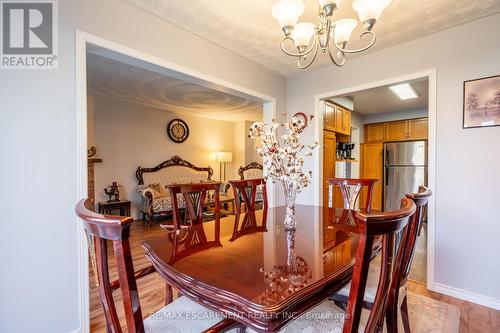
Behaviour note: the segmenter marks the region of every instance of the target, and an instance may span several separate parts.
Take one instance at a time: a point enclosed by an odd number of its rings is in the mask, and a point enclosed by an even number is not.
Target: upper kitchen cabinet
[[[350,134],[351,126],[351,111],[342,107],[332,103],[326,102],[324,116],[324,129],[330,131],[343,134],[348,135]]]
[[[402,121],[398,121],[388,122],[385,125],[385,141],[404,141],[408,139],[408,123],[407,119]]]
[[[350,111],[345,109],[341,109],[342,115],[342,124],[341,133],[348,135],[350,135],[351,127],[351,113]]]
[[[365,143],[373,143],[397,141],[422,140],[428,139],[428,118],[419,118],[417,119],[413,119],[380,123],[368,124],[365,125]]]
[[[336,131],[335,122],[335,105],[328,103],[325,104],[324,121],[324,130],[332,131]]]
[[[343,133],[343,114],[342,110],[339,106],[335,106],[335,132],[342,133]]]
[[[417,140],[428,139],[428,118],[422,118],[420,119],[413,119],[409,120],[408,133],[410,141],[411,140]]]
[[[369,124],[365,125],[365,130],[364,135],[366,144],[367,143],[373,143],[384,142],[385,140],[385,124],[383,123],[375,123],[373,124]]]

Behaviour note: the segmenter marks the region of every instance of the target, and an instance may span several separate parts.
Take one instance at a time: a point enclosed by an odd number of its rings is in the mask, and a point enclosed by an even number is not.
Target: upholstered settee
[[[176,155],[154,167],[146,168],[139,167],[136,171],[136,176],[138,183],[138,190],[141,194],[142,200],[142,212],[143,218],[150,225],[155,215],[169,214],[172,210],[172,202],[170,196],[165,186],[171,184],[178,184],[195,183],[211,181],[213,170],[209,167],[198,167]],[[179,195],[178,200],[180,209],[184,207],[184,199]]]

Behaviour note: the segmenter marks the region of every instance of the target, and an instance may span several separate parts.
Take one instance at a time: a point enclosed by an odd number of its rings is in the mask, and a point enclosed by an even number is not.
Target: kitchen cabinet
[[[350,135],[351,125],[351,111],[342,107],[332,103],[327,102],[325,103],[324,118],[324,129],[330,131],[348,135]]]
[[[324,122],[324,129],[327,130],[332,131],[336,131],[335,122],[335,114],[336,108],[335,110],[335,105],[329,103],[325,103]]]
[[[383,123],[375,123],[373,124],[369,124],[365,125],[365,130],[364,134],[365,140],[363,140],[367,143],[371,143],[384,142],[385,138],[385,124]]]
[[[389,122],[385,123],[385,140],[383,141],[404,141],[408,139],[408,123],[407,119],[402,121],[397,121]]]
[[[328,216],[329,212],[328,209],[329,195],[328,178],[332,178],[335,177],[335,170],[336,148],[336,138],[335,133],[323,130],[323,135],[323,206],[324,216]]]
[[[363,179],[376,179],[377,181],[374,185],[373,189],[371,209],[377,211],[382,211],[382,199],[383,177],[383,143],[366,143],[361,145],[361,174]],[[367,195],[366,189],[363,189],[360,198],[360,207],[365,207],[365,199]]]
[[[419,118],[417,119],[413,119],[369,124],[365,124],[364,143],[372,143],[396,141],[420,140],[424,140],[428,139],[428,118]]]
[[[347,135],[350,135],[351,127],[351,112],[345,109],[341,109],[342,117],[342,123],[341,130],[340,132]]]
[[[424,140],[428,139],[428,118],[413,119],[387,122],[368,124],[365,125],[364,140],[365,143],[361,145],[361,178],[374,179],[378,180],[374,185],[372,199],[372,210],[382,210],[382,205],[383,199],[382,195],[383,183],[383,146],[384,142],[397,141]],[[366,190],[364,189],[360,196],[360,207],[365,207]]]
[[[342,130],[343,121],[342,116],[343,116],[342,109],[337,106],[335,106],[335,131],[337,132],[341,132]]]
[[[409,140],[419,140],[428,139],[428,118],[421,118],[419,119],[413,119],[409,120],[408,129],[408,136]]]

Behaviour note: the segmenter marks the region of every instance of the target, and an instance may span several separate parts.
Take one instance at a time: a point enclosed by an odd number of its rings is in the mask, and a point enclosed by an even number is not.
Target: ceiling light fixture
[[[401,83],[403,84],[399,84],[391,86],[389,88],[394,94],[402,100],[404,100],[418,98],[418,95],[412,85],[408,83]]]
[[[285,35],[281,43],[281,49],[285,54],[298,58],[297,65],[301,70],[309,67],[314,61],[320,48],[323,54],[328,50],[329,57],[336,66],[344,66],[346,59],[345,54],[363,52],[375,44],[376,36],[371,30],[385,8],[390,4],[392,0],[353,0],[353,9],[358,12],[359,18],[362,23],[364,30],[360,35],[360,39],[367,36],[367,45],[357,49],[347,49],[346,47],[352,33],[358,23],[355,19],[343,19],[332,22],[333,13],[340,4],[341,0],[319,0],[320,9],[319,16],[320,21],[318,25],[303,22],[297,23],[299,18],[305,10],[305,6],[302,0],[280,0],[272,7],[272,14],[278,21]],[[291,42],[297,51],[289,50],[284,46],[287,41]]]

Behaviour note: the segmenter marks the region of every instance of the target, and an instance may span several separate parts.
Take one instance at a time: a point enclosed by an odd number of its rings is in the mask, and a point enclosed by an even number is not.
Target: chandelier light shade
[[[320,7],[323,8],[326,6],[334,4],[335,5],[338,7],[340,5],[341,1],[342,0],[319,0]]]
[[[348,42],[353,31],[359,23],[354,19],[342,19],[335,22],[334,25],[335,26],[334,30],[332,30],[334,37],[334,41],[337,45],[341,45],[342,46],[343,44]]]
[[[377,20],[379,19],[383,11],[391,2],[391,0],[354,0],[352,5],[354,10],[358,13],[360,21],[363,22],[369,21],[370,19]]]
[[[297,66],[301,69],[308,68],[314,61],[320,49],[322,53],[327,53],[334,64],[338,66],[344,66],[346,59],[346,54],[363,52],[371,47],[376,42],[376,36],[372,30],[373,26],[379,19],[384,9],[391,4],[391,0],[353,0],[352,7],[358,14],[364,30],[360,33],[359,38],[364,40],[364,46],[355,50],[347,47],[352,34],[358,24],[357,20],[351,18],[334,21],[332,19],[334,12],[341,5],[341,0],[319,0],[319,24],[305,22],[297,23],[306,8],[302,0],[280,0],[272,7],[272,14],[278,21],[285,35],[280,45],[281,49],[285,54],[297,58]]]
[[[296,47],[300,49],[302,47],[306,47],[310,44],[311,39],[315,33],[315,25],[312,23],[298,23],[294,28],[291,34],[291,38],[292,37]]]
[[[273,17],[277,19],[279,23],[281,28],[292,27],[296,25],[299,17],[304,13],[305,7],[304,3],[300,0],[280,0],[274,5],[272,9],[272,13]]]

